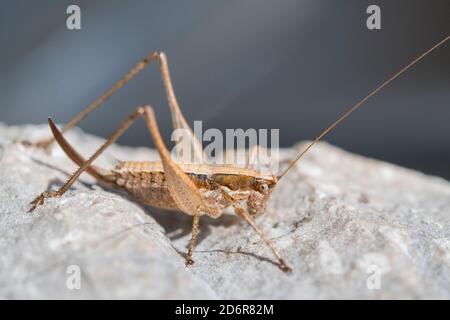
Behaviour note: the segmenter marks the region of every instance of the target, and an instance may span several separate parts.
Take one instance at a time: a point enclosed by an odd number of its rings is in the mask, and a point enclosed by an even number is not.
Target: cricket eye
[[[269,189],[268,185],[265,183],[261,183],[259,186],[259,191],[264,194],[268,194],[267,193]]]

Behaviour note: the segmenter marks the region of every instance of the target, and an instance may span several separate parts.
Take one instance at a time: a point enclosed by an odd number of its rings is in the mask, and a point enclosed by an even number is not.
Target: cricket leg
[[[192,257],[195,247],[199,231],[199,222],[200,214],[195,214],[193,218],[192,233],[191,239],[189,245],[188,253],[185,262],[186,266],[192,265],[194,262],[192,259]]]
[[[80,167],[87,161],[71,146],[71,145],[65,138],[54,122],[49,117],[48,122],[54,137],[56,141],[67,156],[73,161]],[[110,172],[91,165],[86,168],[86,172],[101,182],[111,187],[115,187],[106,176]]]
[[[113,133],[101,147],[86,161],[79,167],[75,173],[71,175],[67,181],[59,190],[55,191],[46,191],[41,194],[31,202],[31,206],[29,212],[33,211],[37,207],[43,204],[46,198],[56,197],[60,197],[65,193],[84,171],[88,169],[92,163],[104,150],[118,139],[131,125],[136,119],[144,114],[144,107],[138,107]]]
[[[159,63],[161,76],[166,93],[169,106],[171,112],[173,127],[175,129],[180,129],[184,130],[187,134],[189,138],[189,144],[191,147],[191,161],[195,163],[202,163],[206,157],[203,152],[202,144],[201,143],[194,134],[191,128],[188,124],[184,116],[181,111],[175,93],[171,79],[167,59],[165,53],[160,53],[158,56],[158,61]],[[180,143],[179,139],[176,143]]]
[[[278,260],[280,269],[285,272],[291,272],[292,270],[287,264],[275,247],[271,240],[267,238],[263,232],[255,225],[252,219],[248,213],[241,207],[237,204],[235,204],[234,207],[236,214],[245,220],[259,235],[264,241],[269,248],[270,248],[274,255]]]
[[[78,114],[71,119],[67,123],[62,129],[61,132],[64,133],[75,126],[83,119],[89,114],[96,109],[116,92],[143,70],[151,61],[158,59],[160,53],[156,52],[152,52],[145,57],[131,69],[115,84],[106,92],[96,100]],[[40,148],[48,148],[54,140],[54,137],[48,139],[44,139],[33,143],[26,141],[22,141],[23,144],[28,145],[34,146]]]
[[[189,215],[193,216],[192,236],[186,261],[186,265],[193,264],[192,255],[195,247],[198,231],[199,219],[201,214],[205,214],[214,216],[218,214],[218,209],[210,207],[205,203],[197,187],[185,172],[180,168],[178,164],[171,159],[171,156],[161,137],[152,107],[145,107],[145,119],[150,132],[154,141],[162,162],[166,181],[170,193],[179,210]]]
[[[161,137],[154,113],[152,108],[148,106],[144,108],[144,118],[151,134],[162,162],[165,176],[168,184],[168,188],[170,193],[178,207],[183,212],[193,216],[198,213],[201,208],[205,214],[211,211],[216,211],[207,206],[193,181],[189,177],[180,167],[177,163],[173,161],[170,154]]]
[[[154,60],[158,61],[160,68],[160,72],[163,82],[172,116],[173,125],[174,129],[182,129],[186,130],[190,138],[190,143],[193,149],[194,161],[202,162],[203,156],[202,145],[195,136],[190,127],[187,123],[181,111],[173,88],[166,56],[163,52],[153,52],[149,54],[137,64],[123,77],[112,87],[104,94],[74,117],[62,128],[61,132],[64,133],[75,126],[89,114],[100,106],[104,102],[127,83],[143,70],[150,62]],[[35,143],[31,143],[27,141],[22,141],[26,145],[30,145],[46,149],[54,140],[53,136],[52,138],[39,141]]]

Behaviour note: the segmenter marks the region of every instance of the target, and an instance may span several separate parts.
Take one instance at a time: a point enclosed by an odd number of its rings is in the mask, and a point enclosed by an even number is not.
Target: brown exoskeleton
[[[277,183],[305,154],[310,148],[371,97],[421,59],[448,40],[450,35],[422,54],[396,73],[345,113],[309,144],[289,165],[281,175],[263,174],[251,168],[242,168],[205,164],[181,164],[173,160],[161,137],[153,110],[150,106],[138,107],[87,161],[64,138],[63,133],[76,125],[84,118],[141,71],[151,61],[158,61],[172,116],[174,129],[183,129],[189,132],[191,146],[194,151],[194,156],[201,159],[203,154],[201,143],[197,140],[180,110],[171,81],[165,53],[153,52],[143,59],[106,93],[72,119],[60,131],[49,117],[49,125],[53,134],[53,138],[32,144],[45,149],[55,140],[69,157],[80,167],[58,191],[45,191],[31,202],[30,212],[43,203],[46,198],[62,196],[79,177],[85,171],[107,186],[123,189],[140,202],[153,206],[169,209],[176,209],[193,217],[192,235],[186,260],[186,266],[193,263],[192,257],[196,242],[200,216],[205,215],[214,218],[219,218],[226,207],[233,207],[235,213],[246,221],[261,237],[272,251],[283,271],[291,270],[271,241],[254,223],[252,216],[264,212],[268,200]],[[92,165],[93,161],[125,132],[135,120],[142,116],[145,120],[162,161],[144,162],[120,162],[113,170],[103,170]]]

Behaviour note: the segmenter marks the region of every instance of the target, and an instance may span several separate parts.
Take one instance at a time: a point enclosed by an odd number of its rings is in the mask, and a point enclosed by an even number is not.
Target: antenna
[[[279,181],[315,144],[331,131],[339,124],[351,114],[364,104],[368,99],[380,91],[392,81],[402,74],[411,67],[431,52],[443,44],[450,39],[450,35],[445,38],[423,53],[392,76],[380,85],[378,87],[352,107],[328,127],[307,146],[299,155],[296,159],[291,162],[286,170],[282,174],[277,177]]]

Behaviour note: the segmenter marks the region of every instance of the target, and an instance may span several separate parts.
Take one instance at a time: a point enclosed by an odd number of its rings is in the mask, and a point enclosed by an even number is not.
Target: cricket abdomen
[[[120,163],[110,174],[110,179],[119,187],[126,190],[128,194],[136,199],[140,202],[152,206],[167,209],[178,209],[178,208],[169,191],[164,172],[152,167],[155,171],[143,170],[140,163]],[[210,206],[222,209],[229,206],[219,189],[211,185],[206,175],[187,173],[189,177],[196,185],[204,201]]]
[[[166,181],[162,172],[143,172],[121,171],[114,171],[116,185],[126,190],[132,197],[136,198],[139,202],[156,207],[168,209],[178,209],[167,187]]]
[[[262,185],[270,182],[254,176],[253,172],[246,170],[247,175],[242,172],[235,174],[227,167],[204,166],[195,168],[195,166],[185,166],[183,170],[186,174],[194,183],[208,207],[214,208],[218,211],[224,209],[234,203],[229,196],[224,196],[223,188],[227,189],[228,194],[240,201],[246,201],[249,209],[251,213],[263,211],[266,200],[270,194],[269,189],[262,193],[259,190]],[[126,190],[129,194],[140,202],[151,206],[169,209],[179,209],[177,206],[170,193],[162,166],[160,162],[120,162],[108,176],[109,180],[119,187]]]

